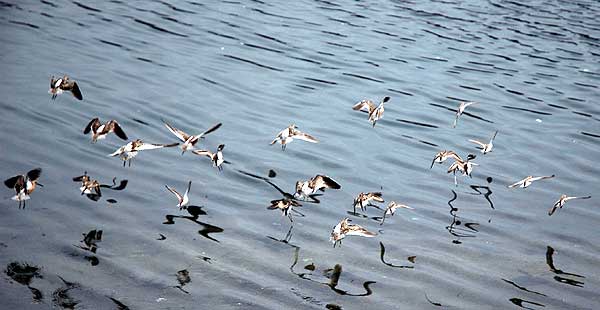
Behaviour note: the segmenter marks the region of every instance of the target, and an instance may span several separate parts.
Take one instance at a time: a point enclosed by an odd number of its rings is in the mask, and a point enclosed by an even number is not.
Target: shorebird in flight
[[[209,157],[213,163],[214,166],[218,168],[219,172],[223,169],[221,165],[225,162],[222,151],[226,145],[222,144],[221,144],[217,147],[217,151],[214,153],[210,151],[206,150],[194,150],[191,152],[197,155]]]
[[[366,207],[370,205],[376,207],[375,205],[371,204],[371,201],[374,201],[383,203],[385,201],[382,197],[382,193],[380,192],[376,192],[362,193],[362,192],[358,194],[358,195],[354,200],[353,206],[354,208],[354,213],[356,213],[356,207],[359,206],[363,212],[366,211]]]
[[[319,174],[307,181],[296,181],[296,191],[294,197],[298,199],[309,197],[309,196],[315,194],[319,190],[323,191],[328,188],[336,189],[340,189],[341,187],[337,182],[328,176]]]
[[[147,150],[158,149],[166,147],[171,147],[179,145],[179,143],[165,144],[160,144],[144,143],[141,139],[137,139],[126,144],[121,147],[114,152],[108,155],[112,157],[119,156],[123,161],[123,167],[128,160],[129,162],[129,166],[131,166],[131,160],[137,155],[139,151]]]
[[[484,143],[477,140],[471,139],[467,140],[478,145],[482,153],[485,154],[491,152],[493,147],[493,141],[495,138],[498,132],[499,131],[495,131],[495,132],[489,141],[489,143]]]
[[[459,118],[463,113],[467,107],[471,105],[476,104],[476,102],[461,102],[456,113],[456,116],[453,124],[453,128],[455,128],[457,124]]]
[[[63,91],[71,91],[74,96],[80,100],[84,99],[76,82],[69,79],[69,78],[66,74],[61,78],[55,78],[53,75],[50,80],[50,88],[48,92],[53,95],[52,96],[53,101],[59,95],[63,93]]]
[[[372,121],[372,126],[375,127],[377,121],[383,117],[384,109],[384,104],[390,100],[390,96],[385,96],[382,100],[380,104],[376,107],[372,100],[362,100],[354,105],[352,108],[354,110],[360,110],[368,112],[368,118],[371,123]]]
[[[561,195],[558,201],[556,201],[552,208],[549,210],[548,215],[550,216],[558,209],[562,209],[562,208],[567,201],[575,199],[588,199],[592,197],[590,196],[585,196],[581,197],[569,196],[562,194],[564,195]]]
[[[400,208],[413,209],[413,208],[406,205],[401,204],[394,202],[396,201],[391,201],[385,210],[380,225],[384,225],[383,224],[387,215],[392,216],[394,215],[396,210]]]
[[[195,146],[200,139],[204,138],[204,136],[216,130],[221,127],[222,123],[218,123],[205,131],[199,134],[195,135],[190,135],[184,132],[183,131],[172,126],[168,123],[163,121],[165,125],[169,130],[172,133],[183,143],[181,146],[182,151],[182,155],[188,150],[193,150]]]
[[[287,144],[291,143],[295,139],[303,140],[309,142],[314,143],[318,143],[317,139],[310,135],[300,131],[295,124],[292,124],[277,134],[276,138],[269,144],[272,145],[278,142],[282,144],[282,150],[285,150]]]
[[[532,182],[545,179],[554,178],[555,176],[554,174],[550,176],[541,176],[537,177],[529,176],[515,183],[508,186],[510,188],[518,187],[522,188],[526,188],[532,184]]]
[[[38,185],[43,187],[43,185],[37,182],[41,174],[42,170],[40,167],[35,169],[31,170],[25,175],[17,175],[5,180],[4,183],[7,187],[15,190],[16,194],[15,196],[11,197],[11,199],[19,202],[19,208],[25,208],[25,201],[30,199],[30,195],[35,189]]]
[[[344,218],[343,220],[334,227],[331,233],[330,239],[333,244],[334,248],[338,243],[341,244],[342,239],[347,236],[354,235],[366,237],[373,237],[378,234],[371,232],[364,228],[358,225],[354,224],[348,224],[352,221],[348,218]]]
[[[99,118],[93,118],[87,125],[84,129],[83,133],[85,134],[92,133],[92,143],[94,143],[100,139],[105,139],[109,133],[113,132],[120,138],[125,140],[129,139],[125,133],[117,122],[116,120],[110,120],[103,124],[100,122]]]
[[[271,201],[271,205],[266,209],[272,210],[276,209],[280,209],[282,211],[282,215],[288,217],[291,222],[293,222],[292,216],[291,212],[294,207],[300,207],[301,205],[300,203],[292,199],[284,198],[283,199],[273,200]]]
[[[188,195],[191,187],[192,181],[189,181],[188,186],[186,190],[183,195],[182,195],[174,189],[165,184],[165,186],[168,190],[176,196],[178,200],[178,204],[176,206],[180,208],[180,210],[187,208],[187,207],[189,203],[189,199]]]
[[[432,161],[430,169],[434,166],[435,163],[442,163],[449,158],[453,158],[456,161],[462,161],[462,160],[454,151],[450,151],[444,150],[437,153]]]
[[[473,154],[469,154],[466,160],[455,159],[455,162],[448,168],[447,173],[451,173],[451,171],[454,175],[454,181],[456,186],[457,184],[456,172],[459,171],[463,173],[461,174],[468,176],[472,178],[471,174],[473,170],[473,166],[479,165],[471,161],[477,157]]]

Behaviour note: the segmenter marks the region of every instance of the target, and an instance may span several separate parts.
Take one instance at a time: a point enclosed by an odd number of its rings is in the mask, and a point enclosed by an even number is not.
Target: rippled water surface
[[[599,185],[600,115],[600,4],[596,1],[197,1],[41,1],[0,1],[0,92],[0,169],[2,179],[42,167],[41,186],[21,210],[5,186],[0,201],[0,298],[6,309],[80,308],[85,309],[312,308],[375,309],[456,308],[597,309],[600,305]],[[222,142],[227,163],[221,173],[207,159],[175,148],[141,152],[128,168],[109,154],[126,142],[113,135],[93,145],[82,131],[91,118],[117,119],[129,137],[153,143],[176,143],[176,139],[163,125],[163,119],[189,133],[198,133],[221,121],[223,126],[200,142],[200,147],[213,150]],[[267,210],[270,201],[294,190],[294,183],[319,173],[327,174],[342,184],[342,190],[327,190],[317,203],[303,202],[291,222],[277,210]],[[380,226],[381,209],[352,213],[352,199],[360,192],[381,191],[386,202],[394,200],[415,209],[400,209]],[[446,148],[464,156],[478,153],[472,178],[458,176],[458,187],[446,170],[449,162],[429,168],[434,154]],[[379,234],[375,238],[347,237],[340,247],[333,248],[329,238],[332,227],[345,217]],[[50,75],[69,74],[81,87],[83,101],[65,93],[52,102],[47,92]],[[317,144],[295,141],[284,150],[268,144],[281,129],[292,123],[321,141]],[[373,129],[366,114],[351,110],[353,104],[368,97],[376,101],[391,95],[384,117]],[[79,193],[79,184],[71,179],[86,173],[108,186],[95,201]],[[165,184],[182,191],[190,179],[193,183],[190,195],[192,208],[180,211]],[[510,189],[506,186],[529,175],[557,175],[524,189]],[[497,130],[493,152],[482,155],[468,139],[486,140]],[[593,198],[570,201],[552,216],[546,214],[561,194]],[[452,129],[456,108],[462,100],[478,102],[467,109]],[[82,241],[102,230],[95,254]]]

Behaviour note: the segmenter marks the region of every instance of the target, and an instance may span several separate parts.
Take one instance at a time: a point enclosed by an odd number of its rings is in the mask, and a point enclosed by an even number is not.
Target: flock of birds
[[[136,157],[140,151],[180,146],[183,155],[188,149],[194,154],[208,157],[221,172],[223,163],[228,163],[223,156],[224,143],[218,146],[215,152],[195,148],[198,142],[206,135],[220,128],[222,124],[220,123],[214,125],[200,134],[191,135],[162,120],[165,126],[180,142],[165,144],[148,143],[138,139],[129,142],[107,156],[118,157],[123,161],[123,167],[128,163],[130,167],[132,159]],[[300,201],[315,197],[319,191],[327,189],[341,189],[341,185],[331,177],[319,174],[309,180],[296,182],[295,193],[273,201],[267,209],[278,209],[292,221],[292,212],[294,207],[301,206]],[[37,167],[23,175],[16,175],[4,181],[5,185],[16,193],[12,200],[18,201],[20,209],[38,186],[44,186],[38,182],[43,169]],[[454,161],[446,171],[454,174],[454,183],[457,184],[457,172],[470,177],[476,165],[473,161],[477,156],[469,153],[465,160],[452,150],[443,150],[435,155],[430,168],[449,159]],[[92,143],[105,138],[111,133],[124,140],[129,139],[117,121],[113,120],[103,123],[98,118],[94,118],[84,127],[83,134],[91,134]],[[373,238],[376,234],[359,225],[350,224],[351,220],[346,217],[333,227],[330,239],[335,247],[347,236],[354,235]],[[276,135],[270,144],[280,143],[283,151],[294,140],[301,140],[313,143],[319,142],[315,137],[299,130],[295,124],[291,124]],[[76,99],[82,100],[83,96],[77,83],[65,75],[61,78],[51,77],[49,91],[53,100],[65,91],[71,92]],[[363,100],[352,106],[353,110],[368,112],[368,119],[374,127],[383,116],[385,103],[389,102],[390,97],[385,96],[377,106],[370,100]],[[358,193],[353,203],[354,215],[358,206],[364,213],[369,206],[381,209],[376,203],[385,203],[381,192]],[[72,179],[81,183],[81,194],[100,194],[101,183],[92,179],[86,174]],[[193,182],[189,181],[185,192],[181,194],[173,188],[166,185],[167,190],[176,196],[180,210],[187,208],[190,202],[189,193]],[[553,178],[555,174],[548,176],[529,176],[507,187],[511,188],[526,188],[536,181]],[[392,216],[398,208],[413,209],[406,205],[391,201],[383,211],[380,223],[382,226],[387,216]],[[549,216],[564,206],[567,201],[575,199],[588,199],[592,196],[581,197],[561,195],[549,211]],[[488,143],[472,140],[468,140],[477,145],[483,155],[492,151],[494,140],[498,132],[496,130]],[[460,102],[452,127],[456,127],[458,120],[468,106],[475,104],[475,102]]]

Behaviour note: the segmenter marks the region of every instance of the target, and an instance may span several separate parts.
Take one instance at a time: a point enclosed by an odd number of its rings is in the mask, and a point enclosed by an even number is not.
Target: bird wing
[[[73,81],[74,82],[69,83],[71,86],[71,91],[74,96],[75,97],[79,100],[82,100],[83,98],[82,94],[79,88],[77,83]]]
[[[368,231],[368,230],[360,226],[356,225],[347,226],[349,230],[346,233],[346,235],[354,235],[366,237],[373,237],[377,235],[376,233]]]
[[[191,188],[192,181],[189,181],[188,186],[184,194],[184,197],[187,197]]]
[[[370,113],[376,108],[374,104],[371,100],[362,100],[354,105],[352,108],[354,110],[361,110],[366,111]]]
[[[223,123],[218,123],[197,136],[200,138],[220,128],[222,124]]]
[[[28,177],[30,181],[35,181],[40,177],[42,170],[41,168],[38,168],[31,170],[27,173],[27,177]]]
[[[508,186],[510,188],[511,188],[524,184],[527,179],[526,177],[525,179],[523,179]]]
[[[375,201],[382,202],[384,202],[384,199],[382,197],[382,193],[380,192],[372,192],[374,193],[369,193],[369,198],[370,198]]]
[[[166,188],[177,197],[180,202],[183,198],[176,190],[172,188],[167,185],[165,185]]]
[[[342,187],[337,182],[328,176],[324,175],[318,175],[313,178],[313,180],[315,184],[315,188],[321,188],[323,187],[336,189],[340,189]]]
[[[165,125],[169,130],[174,135],[183,142],[184,142],[189,139],[189,135],[181,130],[178,129],[172,126],[168,123],[163,121]]]
[[[293,138],[297,139],[302,140],[313,143],[318,143],[318,140],[312,136],[310,135],[296,130],[292,136]]]
[[[192,153],[193,153],[200,156],[206,156],[210,158],[214,157],[213,156],[213,153],[211,151],[205,150],[193,150]]]
[[[566,197],[564,200],[566,201],[576,199],[588,199],[592,197],[590,196],[585,196],[581,197]]]
[[[481,148],[485,148],[485,146],[486,144],[481,142],[477,140],[471,139],[468,140],[468,141],[479,145]]]
[[[534,181],[545,179],[552,178],[556,176],[554,175],[550,175],[552,176],[545,176],[535,177],[531,178],[532,183]]]
[[[492,143],[496,136],[498,132],[497,130],[496,130],[491,138],[489,143]]]
[[[179,143],[165,144],[159,144],[147,143],[143,143],[138,147],[136,149],[137,151],[148,150],[157,149],[167,147],[171,147],[179,145]]]
[[[89,122],[84,129],[83,133],[86,134],[87,134],[92,130],[95,132],[100,125],[101,125],[99,120],[100,119],[96,117]]]
[[[548,214],[550,216],[556,211],[560,204],[560,201],[562,200],[558,200],[549,211]]]
[[[117,156],[123,153],[125,150],[130,144],[129,142],[128,144],[127,144],[123,146],[122,146],[114,152],[108,155],[109,156],[113,156],[111,157]]]
[[[24,177],[21,175],[16,175],[18,176],[14,176],[4,181],[4,184],[9,188],[13,189],[20,179],[22,184],[24,181]]]
[[[107,126],[109,126],[109,129],[112,129],[115,134],[120,138],[124,140],[127,140],[128,138],[127,136],[120,126],[117,121],[113,120],[110,120]]]

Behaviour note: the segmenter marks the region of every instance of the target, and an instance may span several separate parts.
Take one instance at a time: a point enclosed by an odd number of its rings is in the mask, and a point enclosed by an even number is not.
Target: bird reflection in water
[[[391,263],[386,262],[384,258],[385,252],[386,251],[385,248],[384,244],[381,242],[380,243],[380,259],[382,263],[388,266],[396,268],[403,268],[410,269],[414,268],[414,266],[406,265],[395,265]],[[413,264],[416,257],[417,256],[410,256],[409,261],[411,261]]]
[[[369,286],[377,282],[373,281],[367,281],[362,284],[366,292],[362,293],[352,293],[338,288],[339,281],[342,273],[342,267],[340,264],[336,264],[333,268],[324,270],[322,275],[329,280],[324,282],[317,280],[313,279],[314,271],[318,268],[313,264],[306,265],[304,269],[310,272],[298,272],[294,271],[294,267],[297,265],[299,258],[299,254],[300,248],[298,247],[294,249],[294,257],[292,265],[290,267],[290,271],[297,276],[303,279],[323,285],[327,286],[336,293],[340,295],[351,296],[370,296],[373,292]]]
[[[509,301],[511,301],[513,304],[518,306],[524,309],[534,310],[537,308],[534,308],[526,306],[526,304],[537,305],[535,306],[545,307],[545,305],[536,302],[524,300],[519,298],[510,298]]]
[[[463,223],[457,214],[459,209],[452,206],[452,202],[457,199],[456,191],[452,190],[453,195],[452,199],[447,202],[450,207],[450,214],[452,217],[452,222],[446,228],[452,236],[458,237],[452,241],[455,244],[461,244],[460,238],[471,237],[475,237],[475,233],[479,231],[474,227],[480,224],[473,222],[469,222]]]
[[[546,262],[551,272],[552,272],[558,275],[553,278],[558,282],[578,287],[583,287],[584,282],[576,280],[563,277],[563,275],[573,277],[584,279],[586,277],[581,275],[565,272],[555,267],[553,261],[553,255],[555,251],[551,246],[547,246],[546,257]]]
[[[215,233],[220,233],[224,231],[222,228],[204,222],[198,221],[199,216],[208,214],[199,206],[188,206],[186,209],[190,216],[186,216],[176,215],[169,214],[165,215],[166,220],[162,223],[164,224],[170,225],[175,224],[174,218],[175,220],[177,218],[186,219],[204,227],[197,232],[202,236],[208,239],[219,243],[219,241],[208,234]]]
[[[280,242],[289,246],[295,248],[299,249],[300,247],[291,243],[290,242],[293,235],[293,224],[289,229],[287,233],[283,239],[278,239],[274,237],[270,236],[266,236],[270,239],[275,241]]]
[[[470,188],[474,190],[477,193],[472,193],[472,195],[483,195],[484,197],[488,202],[491,208],[495,210],[494,205],[490,198],[492,194],[492,192],[489,186],[475,185],[470,185]],[[492,177],[487,177],[486,180],[490,185],[492,183],[493,179]],[[479,190],[485,190],[485,194],[481,191]]]
[[[183,269],[183,270],[178,271],[176,275],[179,285],[173,287],[177,288],[188,295],[190,293],[182,288],[187,284],[191,282],[191,278],[187,269]]]

